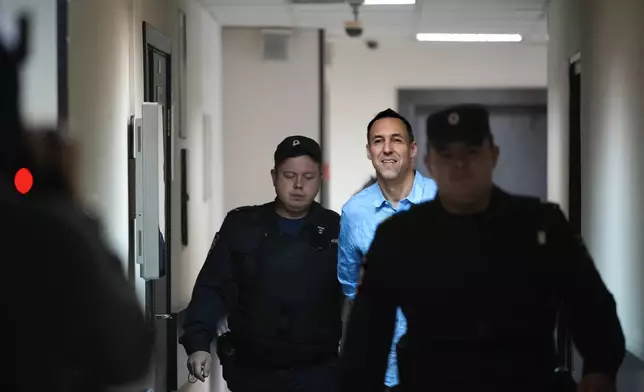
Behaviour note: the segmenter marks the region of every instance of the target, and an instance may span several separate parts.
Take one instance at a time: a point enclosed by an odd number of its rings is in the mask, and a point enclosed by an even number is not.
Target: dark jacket
[[[625,343],[613,298],[604,284],[582,242],[574,236],[563,214],[556,205],[543,203],[536,199],[514,196],[495,188],[490,207],[479,215],[452,216],[442,208],[440,197],[387,220],[379,228],[367,257],[367,271],[355,303],[349,325],[343,354],[345,391],[381,391],[394,325],[396,307],[400,305],[408,320],[408,332],[399,350],[399,369],[402,389],[406,391],[432,390],[457,392],[477,390],[512,391],[552,391],[553,373],[556,363],[553,329],[559,304],[563,302],[573,340],[584,359],[584,372],[599,372],[614,377],[625,354]]]
[[[228,314],[228,322],[240,359],[274,366],[284,366],[326,359],[336,354],[341,335],[342,291],[337,279],[337,240],[339,228],[339,215],[314,203],[299,235],[290,235],[280,230],[274,202],[259,206],[238,208],[228,213],[214,241],[205,263],[197,279],[189,306],[181,340],[188,354],[198,351],[209,351],[219,320]]]
[[[0,294],[4,319],[2,323],[6,359],[15,364],[2,367],[11,374],[4,374],[0,382],[9,384],[6,390],[19,391],[41,390],[69,392],[91,390],[96,391],[141,380],[149,372],[154,339],[154,330],[146,321],[133,289],[127,281],[121,262],[104,243],[97,223],[89,218],[65,197],[53,194],[27,198],[18,194],[7,182],[0,181],[0,222],[2,226],[1,247],[5,252],[2,258],[5,268],[0,277]],[[34,383],[34,376],[40,381]]]

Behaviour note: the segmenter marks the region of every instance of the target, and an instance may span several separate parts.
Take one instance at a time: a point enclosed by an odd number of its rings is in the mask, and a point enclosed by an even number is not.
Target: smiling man
[[[377,181],[354,196],[345,204],[342,210],[340,235],[339,240],[338,277],[346,296],[351,300],[355,297],[360,279],[363,257],[367,252],[375,234],[377,226],[384,220],[400,211],[406,211],[413,205],[433,199],[436,192],[436,184],[415,170],[413,164],[417,149],[411,125],[405,118],[390,108],[379,113],[367,126],[367,156],[376,171]],[[398,310],[397,323],[389,358],[389,367],[386,375],[384,389],[394,389],[398,384],[398,377],[396,353],[396,346],[399,340],[406,332],[406,321],[402,311]]]

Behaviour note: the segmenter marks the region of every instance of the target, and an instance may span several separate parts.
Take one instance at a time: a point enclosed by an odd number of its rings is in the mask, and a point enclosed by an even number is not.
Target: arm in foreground
[[[391,224],[383,224],[379,228],[367,256],[369,265],[351,312],[342,354],[342,366],[341,383],[343,392],[368,391],[379,392],[383,390],[388,357],[393,336],[396,317],[396,310],[399,305],[399,279],[398,260],[392,259],[393,249],[390,245],[398,242],[392,240],[393,233]]]
[[[198,351],[210,352],[211,343],[216,334],[220,320],[227,314],[227,303],[232,286],[232,260],[230,246],[233,228],[233,216],[228,215],[222,225],[220,232],[216,234],[205,262],[198,276],[195,284],[183,327],[185,332],[179,340],[189,356]]]
[[[359,279],[362,256],[360,251],[353,239],[354,235],[351,216],[343,210],[340,221],[340,230],[338,244],[338,268],[337,266],[338,279],[342,286],[344,294],[352,301],[355,297]]]
[[[127,281],[121,262],[98,237],[93,238],[89,235],[78,233],[75,228],[60,228],[56,231],[51,231],[47,254],[56,255],[61,262],[56,264],[56,270],[52,272],[52,276],[60,276],[65,285],[51,292],[52,300],[56,299],[61,304],[62,320],[66,320],[60,339],[68,343],[65,348],[72,366],[80,370],[83,377],[93,380],[100,380],[100,385],[117,386],[139,381],[149,373],[154,343],[154,330],[152,325],[147,321],[131,284]],[[88,349],[92,358],[87,357]]]
[[[625,339],[617,313],[615,300],[603,281],[581,237],[575,236],[568,222],[560,209],[556,208],[552,212],[556,231],[564,257],[565,269],[564,280],[561,285],[562,291],[563,309],[574,342],[584,360],[583,374],[602,374],[615,380],[616,374],[625,356]]]

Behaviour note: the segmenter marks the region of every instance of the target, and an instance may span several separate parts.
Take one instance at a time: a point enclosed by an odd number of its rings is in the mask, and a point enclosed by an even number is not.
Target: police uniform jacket
[[[209,352],[218,321],[226,315],[239,359],[270,366],[288,366],[326,359],[337,354],[342,328],[341,320],[343,297],[337,278],[337,240],[339,228],[339,215],[314,203],[298,236],[280,232],[274,201],[265,205],[239,208],[230,212],[225,219],[196,282],[184,326],[185,334],[180,338],[188,354],[201,350]]]
[[[565,217],[556,205],[543,203],[536,199],[510,195],[499,189],[494,189],[489,209],[479,214],[458,216],[445,212],[439,198],[391,218],[380,226],[368,255],[364,280],[358,294],[349,325],[343,355],[347,371],[344,376],[344,391],[381,391],[397,306],[401,307],[408,320],[408,332],[399,348],[399,370],[403,391],[551,391],[556,363],[554,332],[558,307],[562,302],[573,340],[584,360],[584,373],[598,372],[614,377],[624,357],[625,343],[613,298],[602,281],[589,254],[579,239],[574,236]]]

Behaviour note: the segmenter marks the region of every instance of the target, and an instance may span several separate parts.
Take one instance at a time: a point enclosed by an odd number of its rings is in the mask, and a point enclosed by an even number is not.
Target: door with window
[[[171,41],[148,23],[143,23],[144,54],[144,102],[155,102],[163,105],[163,128],[159,140],[159,195],[159,236],[161,273],[159,279],[146,281],[145,298],[145,307],[147,316],[154,321],[157,334],[157,349],[154,366],[155,380],[154,388],[156,392],[176,390],[176,363],[177,339],[176,316],[171,313],[171,217],[170,203],[171,197],[172,148],[171,109],[172,96],[171,85]]]

